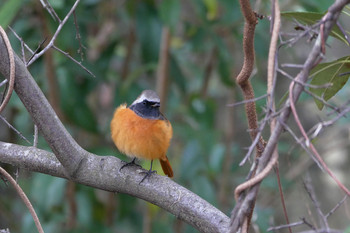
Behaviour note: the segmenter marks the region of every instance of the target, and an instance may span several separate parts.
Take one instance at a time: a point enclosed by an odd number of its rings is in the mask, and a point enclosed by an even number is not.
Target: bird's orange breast
[[[128,156],[152,160],[153,159],[159,159],[165,157],[172,137],[172,128],[170,122],[166,120],[158,120],[142,118],[124,104],[118,107],[115,112],[111,124],[111,130],[112,138],[115,144],[120,151]]]

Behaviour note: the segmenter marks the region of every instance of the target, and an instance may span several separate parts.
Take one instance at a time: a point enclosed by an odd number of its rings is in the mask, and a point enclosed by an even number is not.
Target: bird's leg
[[[155,170],[152,171],[152,168],[153,160],[151,160],[151,164],[150,169],[146,172],[142,172],[140,173],[145,173],[146,174],[140,182],[139,184],[140,184],[148,177],[152,174],[158,172]]]
[[[142,166],[135,163],[136,157],[130,162],[125,163],[122,167],[121,165],[121,168],[118,170],[120,171],[125,167],[133,165],[140,167]]]

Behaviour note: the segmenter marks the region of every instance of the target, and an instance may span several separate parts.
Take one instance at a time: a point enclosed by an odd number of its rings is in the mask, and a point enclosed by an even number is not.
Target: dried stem
[[[19,196],[20,196],[24,203],[27,207],[34,221],[39,233],[44,233],[43,229],[40,222],[32,205],[28,198],[21,188],[12,177],[12,176],[5,171],[1,166],[0,169],[0,174],[2,174],[11,184],[15,189]]]
[[[15,78],[15,67],[13,51],[10,43],[6,33],[2,27],[0,25],[0,33],[1,37],[2,37],[7,49],[7,52],[10,65],[9,83],[8,90],[6,95],[0,106],[0,113],[1,113],[8,103],[10,99],[14,88]]]

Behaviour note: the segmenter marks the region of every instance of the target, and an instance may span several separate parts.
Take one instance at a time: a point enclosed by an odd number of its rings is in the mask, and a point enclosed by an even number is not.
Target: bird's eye
[[[142,103],[143,103],[144,106],[145,104],[146,106],[147,102],[145,99]]]

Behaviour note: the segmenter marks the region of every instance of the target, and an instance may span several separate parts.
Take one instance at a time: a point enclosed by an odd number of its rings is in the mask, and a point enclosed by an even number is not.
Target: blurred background
[[[79,61],[97,77],[90,76],[85,70],[61,53],[51,49],[29,67],[31,73],[45,94],[65,126],[77,142],[85,149],[99,155],[113,155],[123,160],[130,160],[118,152],[111,139],[109,125],[115,108],[124,102],[129,104],[145,89],[153,89],[161,92],[163,112],[173,125],[174,135],[168,154],[169,159],[174,169],[174,181],[193,191],[229,216],[234,204],[233,189],[244,180],[250,168],[250,162],[241,167],[237,165],[244,157],[251,142],[247,128],[244,106],[231,107],[227,105],[244,100],[241,91],[233,82],[243,63],[242,46],[243,21],[238,1],[224,0],[206,0],[180,1],[174,0],[114,1],[86,0],[80,2],[75,12],[77,27],[72,15],[58,36],[55,45]],[[69,182],[60,178],[19,170],[18,181],[31,201],[46,232],[196,232],[196,230],[165,211],[142,200],[123,194],[114,194]],[[315,208],[303,186],[303,180],[309,176],[323,210],[326,214],[345,196],[329,178],[300,147],[288,133],[284,133],[279,143],[280,157],[280,171],[290,221],[295,222],[304,217],[315,225],[319,223]],[[0,0],[0,24],[4,25],[16,54],[21,55],[21,43],[7,26],[11,27],[33,51],[43,42],[42,49],[56,31],[58,25],[38,1],[20,0]],[[314,141],[325,160],[345,185],[350,186],[349,175],[349,120],[344,118]],[[253,220],[254,232],[265,232],[269,226],[285,224],[278,189],[276,175],[272,172],[262,184]],[[0,229],[8,228],[13,232],[36,232],[31,216],[12,188],[0,183]],[[266,66],[269,44],[269,19],[263,18],[257,26],[255,37],[256,65],[251,81],[257,97],[266,94]],[[34,127],[31,118],[17,96],[13,94],[10,103],[1,115],[29,141],[33,142]],[[311,96],[302,94],[299,109],[306,130],[327,117],[327,110],[319,112]],[[280,49],[279,63],[303,63],[312,45],[307,38],[290,47]],[[281,11],[296,11],[325,12],[331,3],[325,0],[311,0],[295,1],[281,0]],[[330,226],[350,232],[350,204],[345,202],[329,219]],[[0,119],[0,140],[23,145],[31,145]],[[334,39],[330,39],[327,59],[333,60],[350,53],[350,48]],[[158,75],[161,43],[169,43],[167,76]],[[75,2],[71,0],[49,1],[62,20]],[[277,102],[284,96],[290,81],[284,77],[278,76],[276,95]],[[266,16],[270,15],[270,1],[256,1],[252,7],[260,14]],[[332,103],[341,104],[348,100],[349,92],[347,86],[332,99]],[[282,31],[286,33],[294,32],[295,21],[283,18]],[[263,119],[266,99],[257,101],[258,119]],[[45,141],[39,134],[39,148],[51,151]],[[5,164],[0,164],[14,175],[16,168]],[[150,161],[140,161],[143,167],[149,169]],[[294,76],[299,70],[290,68],[288,72]],[[155,165],[159,175],[163,174],[157,161]],[[27,51],[25,55],[27,61],[31,55]],[[294,121],[290,120],[290,127],[294,129]],[[301,226],[295,230],[309,229]],[[266,129],[265,140],[269,136]],[[5,91],[1,86],[0,93]]]

